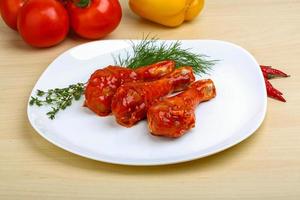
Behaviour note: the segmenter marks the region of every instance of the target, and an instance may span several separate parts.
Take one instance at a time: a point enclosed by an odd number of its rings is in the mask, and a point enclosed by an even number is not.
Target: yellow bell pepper
[[[132,11],[138,15],[144,18],[157,23],[167,26],[171,27],[175,27],[181,25],[185,21],[189,21],[193,19],[200,13],[204,6],[204,0],[129,0],[129,5]]]

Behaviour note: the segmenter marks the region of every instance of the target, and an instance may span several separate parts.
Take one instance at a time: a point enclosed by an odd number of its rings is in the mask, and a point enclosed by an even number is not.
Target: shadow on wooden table
[[[259,136],[260,129],[263,129],[263,123],[261,126],[251,137],[237,145],[224,151],[214,155],[196,160],[191,161],[177,164],[166,165],[160,166],[129,166],[110,164],[105,163],[97,161],[82,157],[66,151],[50,143],[44,139],[38,134],[35,131],[28,122],[25,125],[24,129],[29,135],[30,146],[42,156],[52,160],[62,165],[68,165],[73,167],[77,167],[82,169],[94,171],[98,171],[115,174],[124,174],[128,175],[132,174],[136,175],[141,174],[146,175],[144,174],[153,175],[153,174],[160,175],[170,174],[198,170],[204,170],[208,168],[214,168],[229,164],[240,157],[249,147],[250,149],[252,145]]]

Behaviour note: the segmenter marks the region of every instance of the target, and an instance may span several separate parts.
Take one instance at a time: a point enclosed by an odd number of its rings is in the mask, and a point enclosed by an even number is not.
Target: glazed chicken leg
[[[97,114],[101,116],[105,116],[111,114],[111,102],[112,98],[119,86],[125,83],[140,80],[145,81],[149,81],[161,78],[163,76],[173,71],[175,67],[174,61],[162,61],[148,66],[142,67],[136,70],[132,70],[127,68],[116,66],[109,66],[105,68],[97,70],[92,74],[88,82],[87,86],[85,90],[85,103],[84,105]]]
[[[119,87],[112,100],[112,111],[116,118],[116,121],[123,126],[130,127],[139,121],[145,118],[147,113],[148,108],[162,97],[166,95],[176,91],[180,91],[184,89],[191,83],[195,80],[193,73],[192,67],[182,67],[177,69],[168,75],[159,80],[154,81],[150,82],[142,82],[128,83],[123,85]]]
[[[194,111],[197,105],[201,102],[210,100],[216,96],[216,92],[215,87],[211,79],[195,81],[187,90],[175,96],[167,98],[157,103],[150,107],[147,113],[148,125],[150,131],[153,135],[169,137],[176,138],[181,136],[187,131],[195,126],[195,116]]]

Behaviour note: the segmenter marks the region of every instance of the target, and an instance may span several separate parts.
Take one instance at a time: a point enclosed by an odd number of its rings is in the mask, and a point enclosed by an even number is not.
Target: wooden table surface
[[[0,115],[0,199],[108,199],[211,199],[300,199],[300,77],[300,1],[292,0],[245,0],[241,1],[229,0],[209,0],[201,16],[194,21],[178,28],[170,29],[142,20],[131,13],[125,1],[122,2],[123,10],[123,18],[119,27],[106,39],[140,39],[143,34],[152,33],[163,39],[216,39],[229,41],[242,46],[251,52],[260,63],[278,66],[293,76],[286,79],[277,79],[271,82],[284,93],[288,103],[283,103],[269,99],[266,118],[257,132],[244,142],[219,154],[202,159],[175,165],[151,167],[136,167],[113,165],[91,160],[66,152],[43,139],[29,124],[26,113],[27,101],[32,88],[39,77],[53,59],[66,50],[87,41],[72,36],[58,46],[48,49],[35,49],[25,45],[16,32],[12,31],[0,21]]]

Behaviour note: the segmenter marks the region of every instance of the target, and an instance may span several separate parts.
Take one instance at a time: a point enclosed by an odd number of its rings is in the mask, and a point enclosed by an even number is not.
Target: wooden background
[[[140,19],[132,14],[125,0],[121,2],[123,7],[123,18],[119,28],[105,39],[140,39],[143,34],[152,33],[163,39],[216,39],[229,41],[241,45],[252,53],[260,63],[274,65],[292,75],[289,79],[278,79],[271,82],[283,92],[288,102],[282,103],[269,99],[267,115],[262,125],[254,135],[240,144],[219,154],[195,161],[174,165],[155,167],[135,167],[112,165],[86,159],[67,152],[51,144],[38,135],[31,127],[26,116],[26,105],[31,90],[38,78],[52,60],[67,49],[87,41],[72,36],[59,45],[49,49],[35,49],[25,45],[16,32],[12,31],[0,21],[0,160],[0,200],[33,199],[140,199],[241,199],[300,199],[300,89],[300,0],[209,0],[202,15],[192,22],[175,29],[166,28]]]

